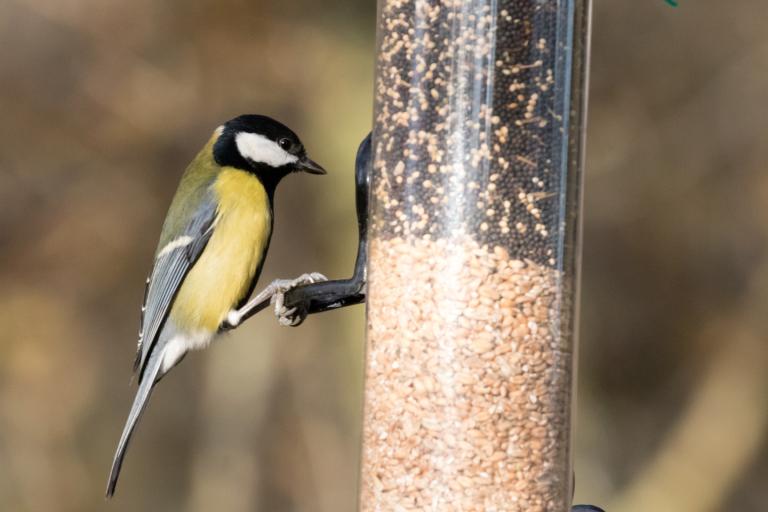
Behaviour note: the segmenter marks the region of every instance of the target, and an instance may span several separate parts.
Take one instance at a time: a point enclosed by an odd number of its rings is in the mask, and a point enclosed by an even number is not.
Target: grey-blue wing
[[[138,372],[141,381],[150,352],[155,344],[160,330],[168,315],[173,301],[185,277],[203,251],[213,232],[216,214],[216,204],[213,192],[209,191],[204,197],[182,232],[175,234],[165,246],[158,249],[153,269],[147,281],[144,303],[142,307],[141,323],[137,353],[133,369]]]

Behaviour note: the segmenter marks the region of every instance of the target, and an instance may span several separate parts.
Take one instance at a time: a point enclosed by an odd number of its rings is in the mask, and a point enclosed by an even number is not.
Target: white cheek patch
[[[275,142],[261,135],[252,133],[244,133],[237,133],[235,140],[238,150],[243,157],[251,161],[258,163],[263,163],[273,167],[279,167],[297,162],[298,157],[285,151]]]

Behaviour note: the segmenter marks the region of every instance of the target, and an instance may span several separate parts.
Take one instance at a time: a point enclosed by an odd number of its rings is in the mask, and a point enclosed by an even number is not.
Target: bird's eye
[[[286,138],[280,138],[278,142],[279,146],[285,151],[289,151],[292,147],[292,143],[290,139]]]

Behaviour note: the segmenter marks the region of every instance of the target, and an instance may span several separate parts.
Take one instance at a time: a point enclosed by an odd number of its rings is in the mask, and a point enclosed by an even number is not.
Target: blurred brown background
[[[128,387],[143,286],[164,214],[182,169],[216,125],[242,112],[272,114],[297,130],[316,159],[332,171],[325,178],[289,178],[278,193],[276,233],[262,282],[313,270],[340,277],[349,274],[356,249],[351,167],[357,143],[370,127],[375,9],[373,1],[119,0],[3,0],[0,9],[0,511],[180,510],[339,512],[355,510],[362,376],[363,307],[310,318],[300,329],[282,329],[265,313],[205,352],[191,355],[159,386],[131,448],[115,501],[106,505],[102,497],[109,464],[135,388]],[[768,35],[764,2],[682,1],[676,10],[661,0],[614,2],[595,3],[586,184],[579,404],[576,432],[577,500],[603,504],[611,512],[765,510],[768,503],[768,349],[764,337],[768,305],[768,143],[767,91]]]

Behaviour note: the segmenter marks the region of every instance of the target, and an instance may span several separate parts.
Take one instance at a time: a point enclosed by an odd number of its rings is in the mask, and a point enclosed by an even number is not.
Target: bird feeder
[[[570,509],[572,478],[570,445],[576,339],[580,198],[588,29],[588,0],[379,0],[373,165],[370,187],[366,373],[360,511],[565,511]]]

